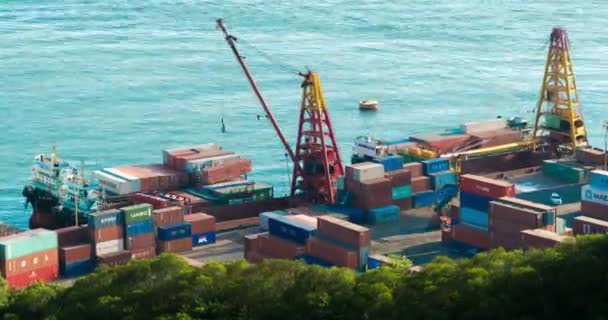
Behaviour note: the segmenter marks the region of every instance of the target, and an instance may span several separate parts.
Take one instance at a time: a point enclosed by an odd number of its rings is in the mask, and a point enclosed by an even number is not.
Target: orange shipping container
[[[154,222],[156,226],[161,226],[175,224],[183,222],[184,218],[184,209],[180,207],[175,206],[169,207],[161,209],[157,209],[153,211],[153,216]]]
[[[369,229],[331,216],[320,216],[318,219],[318,234],[331,238],[349,245],[354,248],[369,247],[371,242]]]
[[[343,247],[327,242],[321,240],[317,238],[308,238],[307,243],[306,250],[309,255],[314,256],[338,266],[354,269],[358,267],[358,256],[357,252],[349,250]]]
[[[192,251],[192,240],[191,236],[186,238],[168,241],[158,241],[159,252],[177,252]]]
[[[9,260],[0,260],[0,270],[5,278],[33,271],[42,268],[44,268],[58,264],[58,251],[57,247],[52,249],[46,250]]]
[[[462,224],[457,224],[450,227],[452,233],[451,238],[455,241],[463,243],[475,247],[482,249],[488,249],[491,247],[489,233],[486,231],[470,226]]]
[[[92,242],[96,243],[108,241],[113,240],[120,239],[124,237],[124,228],[120,225],[115,225],[113,226],[93,229],[89,229],[89,235],[92,241]]]
[[[235,160],[231,160],[221,165],[214,167],[206,168],[202,170],[202,180],[204,184],[214,184],[226,181],[231,181],[238,178],[242,175],[246,174],[252,171],[252,164],[250,159],[237,159]]]
[[[275,258],[284,259],[293,259],[297,256],[305,252],[305,246],[277,237],[269,235],[263,235],[259,237],[260,239],[260,247],[259,252],[264,255]]]
[[[424,191],[427,191],[432,189],[432,182],[430,177],[423,176],[421,177],[412,178],[412,193],[416,193]]]
[[[203,213],[195,213],[188,215],[184,216],[184,221],[191,224],[191,232],[193,235],[216,230],[216,217]]]

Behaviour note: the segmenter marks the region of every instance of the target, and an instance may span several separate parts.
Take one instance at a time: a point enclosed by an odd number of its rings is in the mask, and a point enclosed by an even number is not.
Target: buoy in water
[[[362,111],[377,111],[379,107],[378,101],[372,100],[363,100],[359,102],[359,109]]]

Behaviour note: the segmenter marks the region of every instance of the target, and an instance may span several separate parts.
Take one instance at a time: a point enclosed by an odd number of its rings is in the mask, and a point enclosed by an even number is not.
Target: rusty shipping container
[[[6,281],[9,288],[22,288],[26,287],[35,282],[40,281],[45,282],[54,280],[58,278],[59,272],[59,265],[55,264],[44,267],[39,268],[32,271],[28,271],[16,274],[6,277]]]
[[[418,162],[414,162],[410,163],[404,164],[403,168],[409,170],[411,174],[411,179],[424,176],[423,171],[423,167],[422,163]]]
[[[184,218],[184,209],[176,206],[171,206],[173,207],[169,207],[161,209],[157,209],[153,211],[153,218],[155,226],[160,226],[176,224],[182,222]]]
[[[496,248],[501,247],[507,250],[512,250],[516,249],[523,248],[523,243],[521,239],[521,232],[513,232],[503,233],[495,231],[490,231],[490,240],[492,248]]]
[[[391,187],[395,187],[412,184],[411,183],[412,179],[412,175],[409,169],[405,168],[393,171],[385,172],[385,177],[389,179],[391,183]]]
[[[328,237],[333,239],[355,249],[358,249],[362,247],[369,247],[371,241],[369,229],[353,223],[330,216],[321,216],[317,218],[318,222],[317,234]]]
[[[533,230],[524,230],[520,234],[524,248],[551,248],[562,242],[569,237],[559,235],[556,233],[541,229],[535,229]]]
[[[131,259],[135,260],[140,259],[150,259],[155,257],[156,255],[156,247],[157,246],[153,245],[152,246],[138,249],[135,249],[131,250]]]
[[[357,185],[359,186],[356,190],[352,190],[353,196],[353,203],[355,207],[363,209],[371,209],[390,205],[392,201],[392,190],[390,181],[386,178],[381,178],[379,179],[374,179],[362,182]]]
[[[83,226],[72,226],[55,230],[57,234],[58,242],[58,247],[72,246],[90,242],[87,227]]]
[[[412,200],[412,198],[408,198],[406,199],[394,200],[393,199],[392,204],[397,206],[399,207],[401,211],[406,211],[412,209],[413,205]]]
[[[128,263],[131,259],[131,252],[126,250],[121,250],[123,251],[118,251],[113,253],[105,254],[106,255],[97,256],[97,263],[99,264],[112,265],[110,266],[124,264]]]
[[[216,230],[216,217],[203,213],[195,213],[188,215],[184,216],[184,221],[191,224],[191,234],[197,234]]]
[[[226,162],[221,165],[204,169],[201,171],[202,179],[203,184],[214,184],[222,182],[234,180],[252,171],[252,164],[250,159],[242,159],[231,160]]]
[[[463,243],[475,247],[482,249],[488,249],[491,247],[489,235],[487,231],[483,230],[470,226],[461,223],[451,226],[451,238],[455,241]]]
[[[310,255],[321,259],[331,263],[334,265],[354,269],[358,267],[359,259],[357,252],[349,250],[345,248],[329,242],[323,241],[317,238],[308,238],[306,246],[306,252]]]
[[[608,221],[608,206],[593,202],[584,200],[581,200],[581,212],[586,216],[600,220]]]
[[[509,182],[501,180],[492,179],[480,176],[468,174],[460,175],[460,187],[461,191],[468,192],[492,198],[511,197],[515,197],[515,188],[513,184]]]
[[[525,208],[518,207],[508,204],[495,201],[491,201],[489,213],[490,225],[497,224],[501,221],[521,226],[526,226],[528,227],[521,230],[541,227],[543,214],[542,213]]]
[[[155,246],[155,238],[154,233],[145,233],[136,236],[128,237],[125,238],[125,248],[129,250],[133,250],[145,248],[153,246]]]
[[[264,255],[275,258],[286,259],[293,259],[297,256],[305,253],[305,246],[297,243],[293,242],[277,237],[270,235],[263,235],[259,237],[260,247],[258,251]]]
[[[56,248],[41,251],[30,254],[13,259],[7,260],[0,260],[0,271],[5,278],[20,274],[34,271],[38,269],[56,265],[59,263],[58,252]]]
[[[92,248],[90,244],[85,244],[83,245],[79,245],[59,248],[59,258],[60,262],[66,264],[79,261],[87,260],[92,258]]]
[[[93,229],[89,229],[89,237],[91,238],[92,242],[97,243],[104,242],[112,240],[120,239],[124,237],[124,229],[122,225],[115,225],[113,226]]]
[[[268,235],[268,231],[263,233],[252,234],[246,235],[244,237],[244,248],[245,252],[252,251],[258,251],[260,247],[261,237],[262,236]]]
[[[598,234],[606,234],[608,231],[608,221],[605,221],[589,217],[583,216],[579,216],[574,219],[573,230],[573,235]]]
[[[157,245],[159,252],[171,252],[178,253],[178,252],[191,251],[192,249],[192,237],[187,237],[185,238],[167,241],[158,241]]]
[[[432,181],[430,177],[423,176],[421,177],[412,178],[412,192],[415,193],[431,190],[432,188]]]

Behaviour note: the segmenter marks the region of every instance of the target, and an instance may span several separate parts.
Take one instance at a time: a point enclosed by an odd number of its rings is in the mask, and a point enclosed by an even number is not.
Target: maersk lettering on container
[[[608,206],[608,190],[604,190],[592,187],[591,185],[587,185],[582,188],[581,192],[581,196],[582,200],[596,203]]]
[[[608,171],[600,170],[594,170],[590,172],[590,185],[595,188],[600,189],[608,189]]]

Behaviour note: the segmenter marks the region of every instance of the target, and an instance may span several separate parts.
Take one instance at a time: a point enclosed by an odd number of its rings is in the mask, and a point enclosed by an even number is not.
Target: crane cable
[[[267,54],[260,49],[258,48],[254,45],[244,40],[240,39],[241,40],[237,40],[237,42],[253,49],[263,58],[269,62],[273,63],[274,64],[284,71],[284,72],[292,74],[299,74],[300,70],[292,65],[282,62],[280,62],[276,60],[271,56]]]

